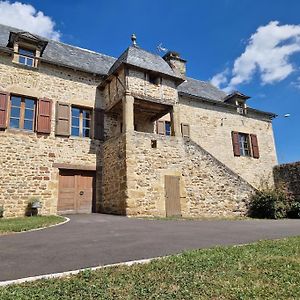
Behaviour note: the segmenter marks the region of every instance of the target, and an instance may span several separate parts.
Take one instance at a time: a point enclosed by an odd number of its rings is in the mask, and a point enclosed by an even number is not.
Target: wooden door
[[[180,195],[180,177],[178,176],[165,176],[165,191],[166,195],[165,199],[166,203],[166,216],[181,216]]]
[[[95,196],[95,176],[94,172],[75,171],[69,170],[61,170],[59,178],[59,186],[58,209],[57,207],[59,213],[91,213],[94,200]]]

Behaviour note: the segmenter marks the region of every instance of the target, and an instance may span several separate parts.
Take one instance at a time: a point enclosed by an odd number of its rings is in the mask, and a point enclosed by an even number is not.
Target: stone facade
[[[136,132],[127,136],[126,145],[126,155],[128,194],[127,215],[158,216],[166,216],[165,199],[165,190],[164,181],[166,175],[174,175],[180,177],[180,186],[181,212],[184,217],[210,216],[233,216],[246,214],[247,210],[247,203],[249,196],[254,190],[252,186],[232,171],[210,154],[198,145],[189,139],[183,139],[179,137],[165,136],[160,136],[153,134]],[[157,148],[151,148],[151,140],[157,140]]]
[[[56,214],[59,190],[59,173],[61,169],[92,170],[96,172],[96,211],[100,212],[136,216],[166,216],[165,185],[165,176],[170,175],[178,176],[180,181],[180,198],[181,214],[186,217],[209,216],[233,216],[246,214],[248,198],[258,185],[261,178],[269,178],[273,167],[277,163],[273,135],[271,120],[261,114],[250,113],[245,116],[239,115],[233,106],[214,105],[206,101],[180,96],[176,87],[184,80],[169,74],[162,74],[132,66],[122,65],[111,74],[102,76],[40,61],[38,68],[29,68],[12,61],[12,56],[0,54],[0,91],[39,99],[45,97],[52,100],[51,129],[50,135],[8,128],[0,131],[0,206],[4,205],[5,217],[23,216],[29,200],[33,197],[38,197],[42,203],[41,214]],[[93,115],[100,109],[104,112],[103,129],[104,139],[72,137],[62,137],[55,134],[57,110],[56,103],[66,103],[91,110]],[[259,142],[260,158],[244,157],[233,157],[231,131],[256,134]],[[172,122],[172,136],[157,135],[155,122],[161,118]],[[190,129],[190,138],[183,138],[180,129],[181,123],[188,124]],[[180,64],[175,64],[181,77],[185,78],[185,61],[180,59]],[[157,82],[152,83],[149,76],[156,76]],[[93,120],[91,127],[92,131],[95,124],[97,120]],[[157,147],[153,147],[152,142],[157,142]]]
[[[202,101],[193,100],[186,97],[180,97],[180,122],[190,124],[190,138],[201,146],[251,184],[258,188],[262,180],[265,181],[273,182],[273,168],[277,163],[277,159],[271,120],[260,115],[249,112],[246,116],[238,114],[235,108],[223,106],[218,106]],[[234,157],[231,132],[235,131],[250,134],[256,134],[258,139],[260,155],[259,159],[244,156]]]
[[[47,97],[53,101],[52,110],[52,123],[50,135],[43,135],[32,132],[26,132],[15,129],[8,129],[0,132],[0,163],[1,167],[0,178],[0,203],[5,209],[5,217],[23,216],[28,202],[33,197],[39,197],[42,203],[41,214],[57,214],[57,208],[59,168],[52,165],[59,164],[75,165],[83,169],[92,168],[96,169],[97,154],[100,150],[100,142],[86,138],[71,137],[67,138],[55,136],[55,105],[57,101],[75,104],[86,107],[93,108],[97,99],[96,88],[100,79],[92,75],[49,65],[41,65],[38,70],[26,68],[12,62],[10,57],[0,55],[0,88],[4,91],[36,98]]]

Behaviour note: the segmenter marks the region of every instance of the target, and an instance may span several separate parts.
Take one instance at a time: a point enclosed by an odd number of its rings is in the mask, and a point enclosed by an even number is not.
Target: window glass
[[[33,67],[34,65],[34,63],[35,51],[33,50],[21,48],[19,48],[19,63],[22,64]]]
[[[26,98],[24,97],[16,96],[12,96],[11,99],[10,121],[10,127],[12,128],[16,128],[33,131],[34,130],[35,108],[35,100]]]
[[[23,48],[19,48],[19,54],[26,56],[33,57],[35,56],[35,51],[33,50]]]
[[[11,105],[13,106],[20,107],[21,105],[21,97],[12,96],[11,99]]]
[[[88,137],[90,136],[91,118],[91,111],[74,107],[72,109],[72,124],[71,135],[76,136],[84,137]]]
[[[171,123],[167,121],[165,123],[165,134],[167,135],[171,135]]]
[[[71,135],[74,136],[79,136],[79,127],[72,127],[71,131]]]
[[[83,128],[83,137],[89,137],[90,135],[90,129],[88,128]]]
[[[11,112],[11,118],[20,118],[20,108],[16,107],[13,107],[12,105]]]
[[[26,109],[32,109],[33,111],[34,107],[34,103],[35,103],[33,99],[29,99],[25,98],[25,105]]]
[[[72,117],[78,117],[79,119],[80,113],[80,109],[78,108],[72,108]]]
[[[239,133],[239,140],[240,150],[240,154],[243,156],[251,156],[249,144],[249,136],[247,134]]]
[[[10,121],[10,127],[13,128],[19,128],[19,119],[17,119],[11,118]]]
[[[24,129],[27,130],[31,130],[32,132],[33,128],[33,121],[31,120],[24,120]]]

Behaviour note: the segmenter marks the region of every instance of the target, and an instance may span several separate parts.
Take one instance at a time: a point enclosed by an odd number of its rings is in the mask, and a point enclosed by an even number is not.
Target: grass
[[[34,216],[32,217],[24,217],[8,219],[0,219],[0,235],[3,234],[14,232],[20,232],[38,228],[45,227],[59,223],[63,222],[65,220],[63,217],[57,216]]]
[[[273,241],[264,241],[249,245],[234,247],[220,247],[204,250],[190,251],[177,256],[173,256],[142,265],[112,267],[94,271],[87,270],[79,274],[62,279],[41,280],[34,282],[0,288],[0,300],[65,299],[135,299],[249,299],[300,299],[300,237]]]

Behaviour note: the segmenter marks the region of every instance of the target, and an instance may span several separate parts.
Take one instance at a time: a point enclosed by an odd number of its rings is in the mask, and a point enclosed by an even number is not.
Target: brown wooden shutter
[[[234,156],[240,156],[240,149],[239,140],[239,136],[238,132],[232,132],[232,140],[233,148]]]
[[[66,136],[70,136],[70,128],[71,108],[70,104],[66,103],[57,102],[56,107],[56,135]]]
[[[251,143],[252,147],[252,154],[253,158],[257,158],[258,160],[259,156],[259,150],[257,136],[254,134],[250,134]]]
[[[104,114],[105,116],[104,110],[96,108],[94,111],[94,138],[100,140],[104,140]]]
[[[51,130],[51,124],[52,106],[52,102],[50,99],[44,98],[43,99],[39,99],[38,103],[37,120],[37,132],[40,133],[50,134]]]
[[[9,94],[5,92],[0,92],[0,129],[5,129],[7,126],[7,114],[8,100],[8,96]]]
[[[157,122],[157,134],[165,135],[165,121],[159,120]]]
[[[190,135],[190,128],[189,124],[182,123],[181,126],[181,130],[183,138],[184,137],[189,137]]]

